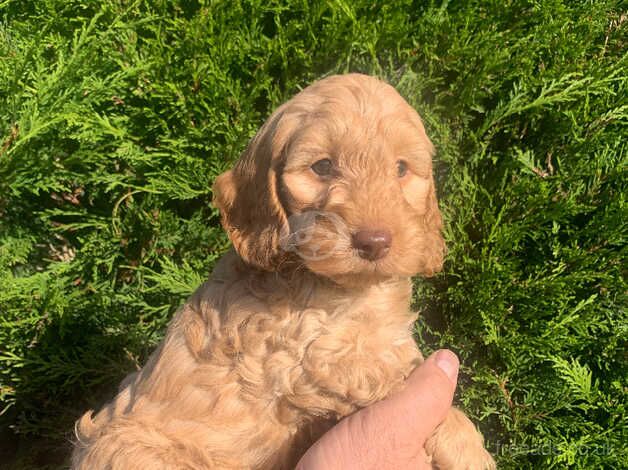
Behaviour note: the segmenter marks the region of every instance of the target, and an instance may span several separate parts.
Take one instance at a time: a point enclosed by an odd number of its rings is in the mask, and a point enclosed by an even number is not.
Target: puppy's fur
[[[417,113],[389,85],[369,76],[347,75],[330,77],[313,84],[276,110],[256,135],[233,169],[221,175],[214,185],[215,202],[235,248],[221,259],[212,275],[176,314],[161,345],[152,355],[143,369],[124,380],[116,398],[93,417],[90,411],[77,422],[73,469],[121,469],[292,468],[307,448],[339,419],[390,394],[422,359],[410,332],[416,315],[409,310],[412,274],[431,275],[441,269],[444,248],[431,164],[433,149]],[[475,428],[462,413],[454,409],[425,446],[435,466],[443,469],[492,468],[493,464]],[[378,259],[365,259],[351,239],[359,230],[386,230],[392,242],[386,255]],[[311,166],[321,160],[330,159],[329,174],[319,175]]]

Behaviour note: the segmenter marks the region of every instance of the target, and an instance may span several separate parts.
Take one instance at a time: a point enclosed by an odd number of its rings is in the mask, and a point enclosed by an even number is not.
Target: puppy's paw
[[[482,435],[477,430],[471,421],[458,409],[452,408],[444,421],[427,441],[425,447],[427,453],[434,468],[440,470],[494,470],[496,466],[492,457],[484,447]]]

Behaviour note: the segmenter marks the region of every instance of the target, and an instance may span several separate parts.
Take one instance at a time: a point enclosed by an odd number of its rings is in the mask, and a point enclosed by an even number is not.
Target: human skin
[[[399,469],[432,469],[424,448],[427,439],[445,418],[451,406],[456,385],[459,363],[455,354],[448,350],[440,350],[432,355],[408,377],[403,389],[386,399],[376,403],[344,419],[325,434],[306,452],[297,465],[297,470],[333,470],[338,469],[359,470],[390,468]]]

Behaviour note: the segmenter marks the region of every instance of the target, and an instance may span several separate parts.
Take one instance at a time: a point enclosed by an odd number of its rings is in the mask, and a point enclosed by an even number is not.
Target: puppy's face
[[[223,215],[223,221],[239,253],[246,261],[265,269],[274,269],[286,258],[296,259],[314,273],[339,281],[421,274],[430,275],[441,268],[444,247],[441,235],[441,220],[435,196],[431,159],[433,149],[418,115],[393,88],[371,77],[359,75],[332,76],[309,87],[278,109],[262,128],[233,170],[218,178],[215,188],[215,199]]]

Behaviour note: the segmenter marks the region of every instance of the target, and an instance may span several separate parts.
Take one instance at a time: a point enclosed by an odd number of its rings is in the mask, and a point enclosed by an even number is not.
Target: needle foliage
[[[449,252],[444,272],[429,281],[417,280],[415,304],[422,313],[416,332],[423,352],[447,346],[459,353],[464,367],[457,401],[479,425],[501,468],[628,468],[626,408],[626,286],[628,88],[627,11],[622,1],[497,0],[477,1],[265,0],[231,1],[0,0],[0,464],[12,468],[56,467],[66,459],[73,421],[86,409],[99,406],[126,373],[140,366],[160,339],[173,312],[207,275],[229,244],[210,205],[212,180],[232,164],[261,123],[277,105],[311,82],[328,74],[355,71],[376,75],[392,83],[421,114],[438,151],[435,164]]]

